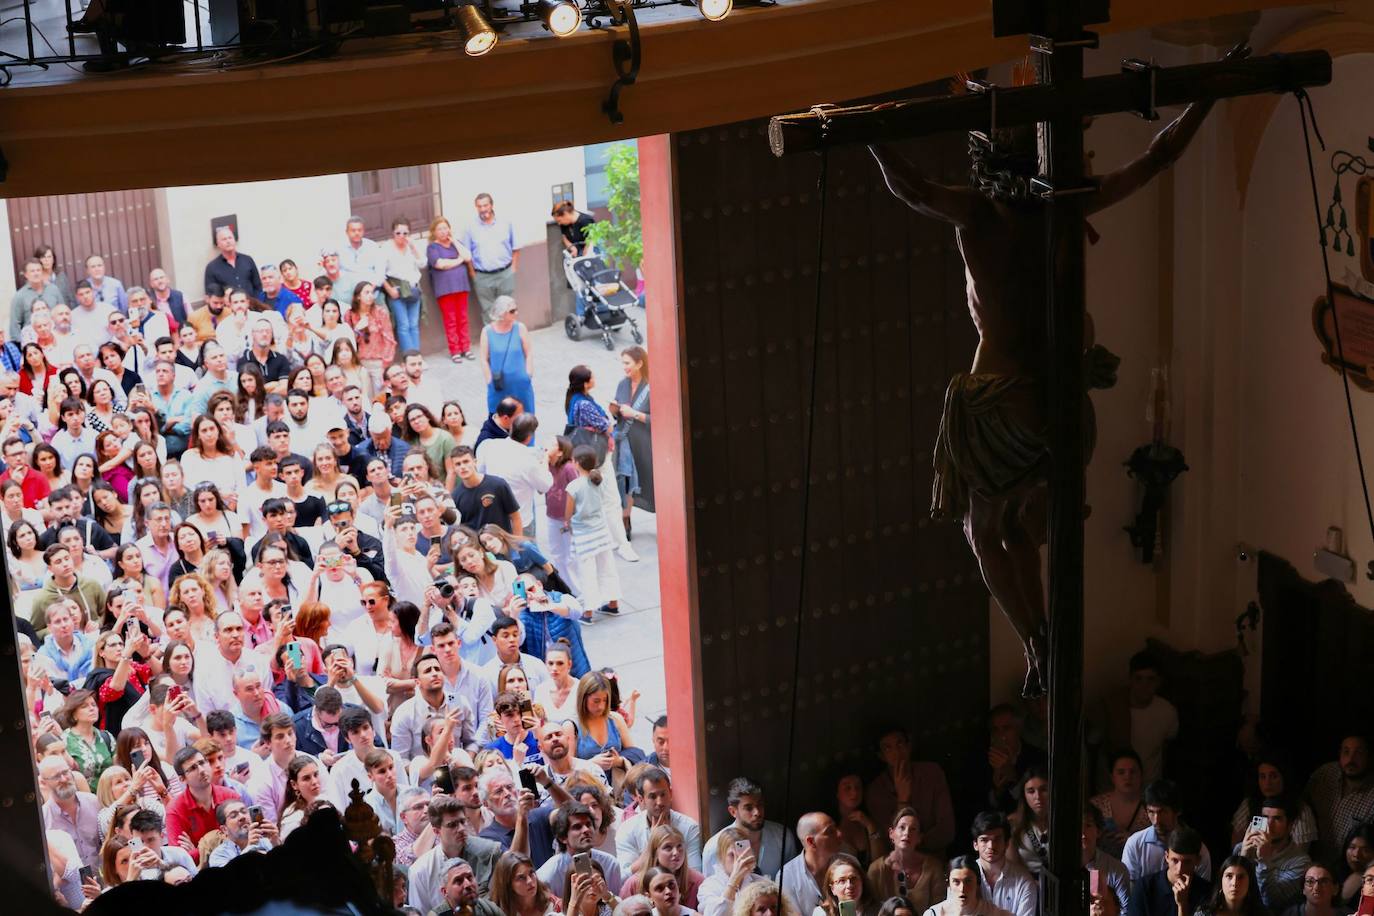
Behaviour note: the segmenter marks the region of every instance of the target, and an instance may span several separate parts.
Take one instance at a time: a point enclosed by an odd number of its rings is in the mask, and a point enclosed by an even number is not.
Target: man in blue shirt
[[[96,301],[115,308],[124,314],[128,313],[128,300],[124,286],[119,279],[106,275],[106,265],[101,255],[91,255],[86,261],[88,280],[95,295]]]
[[[94,638],[76,629],[76,621],[70,601],[63,600],[53,603],[47,610],[47,637],[37,653],[50,663],[50,669],[73,685],[79,683],[92,670]]]
[[[284,288],[278,267],[274,263],[261,266],[259,270],[262,287],[261,301],[272,306],[284,319],[291,304],[299,304],[304,306],[299,297],[290,291]]]
[[[461,241],[473,255],[467,266],[471,274],[472,286],[481,306],[484,322],[489,324],[493,319],[493,306],[498,296],[515,296],[515,272],[518,268],[518,251],[513,223],[507,219],[498,219],[494,212],[493,197],[484,191],[475,198],[478,220],[466,228]]]

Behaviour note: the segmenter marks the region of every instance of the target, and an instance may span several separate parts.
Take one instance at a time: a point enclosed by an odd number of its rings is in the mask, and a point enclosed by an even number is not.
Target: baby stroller
[[[609,350],[615,348],[611,334],[628,322],[634,342],[642,344],[644,337],[634,319],[625,310],[638,303],[636,295],[620,281],[620,272],[609,267],[596,250],[589,249],[587,255],[577,256],[571,251],[564,251],[565,273],[569,284],[585,305],[581,317],[575,314],[565,317],[565,331],[570,340],[580,340],[584,329],[601,335],[605,348]]]

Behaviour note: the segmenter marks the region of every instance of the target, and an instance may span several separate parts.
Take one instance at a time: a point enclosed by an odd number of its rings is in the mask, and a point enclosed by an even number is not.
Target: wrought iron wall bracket
[[[612,57],[617,76],[601,108],[613,125],[624,123],[624,116],[619,107],[621,90],[625,87],[635,83],[642,64],[640,37],[634,9],[630,2],[617,3],[613,2],[609,4],[615,24],[624,24],[628,30],[628,39],[618,38],[612,43]]]

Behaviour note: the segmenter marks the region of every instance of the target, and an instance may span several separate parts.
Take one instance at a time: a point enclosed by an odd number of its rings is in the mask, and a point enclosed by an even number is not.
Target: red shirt
[[[303,280],[298,287],[293,288],[283,283],[283,288],[296,295],[301,301],[305,310],[308,312],[314,307],[313,292],[313,282]]]
[[[232,788],[212,785],[212,805],[208,810],[200,807],[189,789],[174,798],[165,808],[168,845],[176,846],[180,837],[187,834],[193,846],[197,846],[205,835],[219,827],[214,811],[222,802],[240,799],[240,795]],[[198,860],[198,851],[191,856]]]
[[[20,483],[23,496],[23,503],[26,508],[35,508],[38,501],[47,498],[50,494],[51,488],[42,474],[30,468]],[[10,473],[7,469],[0,477],[0,483],[10,479]]]

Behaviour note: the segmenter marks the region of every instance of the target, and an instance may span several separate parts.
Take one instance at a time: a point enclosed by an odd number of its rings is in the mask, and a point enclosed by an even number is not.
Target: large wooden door
[[[151,269],[161,265],[156,212],[152,189],[9,199],[7,203],[14,263],[18,273],[40,244],[53,246],[59,264],[73,283],[85,277],[85,259],[97,253],[104,258],[108,275],[119,278],[127,286],[145,286]]]
[[[397,218],[409,219],[413,236],[426,232],[436,212],[437,182],[437,167],[432,164],[349,173],[350,211],[364,220],[367,237],[380,242],[390,237],[392,221]]]

